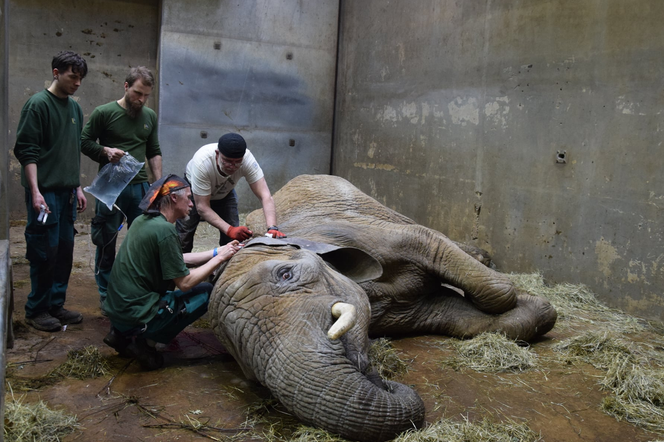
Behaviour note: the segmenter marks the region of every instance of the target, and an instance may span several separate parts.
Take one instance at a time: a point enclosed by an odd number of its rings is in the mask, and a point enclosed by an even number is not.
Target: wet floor
[[[51,406],[77,415],[82,428],[64,439],[70,441],[171,441],[207,440],[204,435],[182,428],[181,422],[202,422],[221,430],[211,435],[219,440],[235,435],[247,418],[247,410],[267,401],[271,397],[268,390],[245,379],[238,366],[207,327],[190,327],[168,346],[162,349],[165,356],[165,368],[151,372],[142,372],[137,364],[121,358],[101,341],[111,325],[100,313],[92,266],[93,246],[89,243],[88,226],[80,225],[76,244],[75,268],[71,278],[66,307],[83,312],[84,322],[57,333],[40,332],[23,325],[23,307],[29,289],[28,266],[24,258],[23,227],[11,227],[11,250],[15,288],[15,346],[5,354],[12,377],[38,378],[65,361],[68,351],[94,345],[111,361],[111,374],[106,377],[82,380],[66,379],[36,391],[13,393],[17,396],[26,394],[24,402],[43,400]],[[394,345],[410,363],[410,370],[400,382],[413,386],[425,402],[427,423],[444,417],[462,421],[465,417],[472,421],[486,417],[496,421],[511,420],[525,423],[548,442],[600,441],[604,442],[651,441],[664,438],[607,415],[600,408],[602,399],[609,394],[599,388],[600,372],[588,364],[567,365],[554,359],[551,345],[571,336],[569,331],[554,330],[532,347],[540,359],[540,368],[519,373],[484,374],[468,370],[457,372],[439,362],[454,355],[454,351],[445,338],[434,336],[412,337],[393,341]],[[262,440],[247,433],[238,440]]]

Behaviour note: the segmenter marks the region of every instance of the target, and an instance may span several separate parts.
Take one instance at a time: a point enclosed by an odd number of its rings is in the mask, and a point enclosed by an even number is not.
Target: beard
[[[126,111],[129,117],[133,119],[137,117],[140,113],[141,112],[144,105],[137,101],[131,101],[127,93],[125,96],[125,102],[127,106],[127,107]]]

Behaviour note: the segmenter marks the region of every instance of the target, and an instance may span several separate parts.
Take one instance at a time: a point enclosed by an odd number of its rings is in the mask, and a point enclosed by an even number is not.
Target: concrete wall
[[[9,219],[8,190],[9,179],[8,178],[9,159],[8,148],[8,82],[8,26],[9,0],[2,0],[0,3],[0,62],[2,67],[0,70],[0,240],[9,239]]]
[[[82,108],[86,119],[96,106],[121,98],[124,93],[124,79],[131,66],[144,65],[155,71],[157,62],[159,15],[159,0],[8,0],[10,5],[9,42],[9,146],[11,151],[15,142],[15,132],[23,105],[30,96],[51,84],[51,59],[60,50],[74,50],[87,60],[89,72],[75,96]],[[10,218],[14,220],[25,219],[24,191],[20,183],[20,164],[10,152],[9,179],[9,196]],[[97,175],[98,164],[83,156],[81,176],[84,187]],[[88,194],[90,206],[81,218],[91,218],[94,214],[94,198]],[[156,99],[150,98],[149,106],[156,109]]]
[[[336,1],[256,0],[233,2],[225,0],[183,1],[159,0],[5,0],[10,8],[8,125],[10,149],[24,100],[50,83],[50,57],[63,48],[84,53],[91,69],[77,96],[86,116],[98,105],[121,97],[124,76],[129,66],[143,64],[156,70],[159,47],[159,101],[151,99],[150,106],[159,110],[165,172],[181,173],[195,149],[231,130],[244,134],[262,166],[273,191],[297,174],[333,172],[347,178],[385,204],[452,237],[489,249],[503,271],[541,271],[552,282],[586,283],[611,304],[642,316],[661,319],[664,311],[664,239],[661,140],[664,58],[662,54],[664,3],[658,0],[454,1],[449,0],[340,2]],[[20,168],[10,152],[8,164],[0,169],[8,181],[6,201],[11,219],[24,219],[23,191],[19,183]],[[338,15],[341,22],[334,160],[330,164]],[[243,211],[258,206],[246,186],[239,188]],[[82,173],[84,186],[96,175],[97,165],[85,158]]]
[[[339,5],[337,0],[306,2],[298,0],[249,0],[241,2],[226,0],[164,0],[162,6],[162,20],[159,69],[161,97],[159,109],[161,139],[165,172],[183,174],[186,165],[198,148],[205,144],[216,143],[220,136],[231,131],[241,133],[264,171],[268,185],[275,192],[291,178],[302,173],[329,173],[334,99],[334,83]],[[240,212],[261,207],[243,179],[238,186]]]
[[[453,1],[366,0],[362,2],[343,2],[342,15],[334,171],[387,205],[451,237],[489,249],[502,271],[528,272],[541,271],[550,282],[586,283],[605,301],[628,312],[654,319],[664,319],[664,173],[664,158],[661,154],[664,100],[664,26],[664,2],[657,0],[564,0],[536,1],[515,0]]]
[[[7,133],[7,103],[8,89],[7,85],[8,45],[8,0],[0,0],[0,62],[2,66],[0,73],[0,331],[1,335],[0,340],[0,379],[2,383],[0,390],[0,426],[4,435],[5,391],[6,349],[13,346],[13,330],[11,326],[10,306],[11,286],[11,262],[9,252],[9,234],[7,188],[7,171],[8,165],[7,144],[8,140]],[[4,439],[0,435],[0,442]]]

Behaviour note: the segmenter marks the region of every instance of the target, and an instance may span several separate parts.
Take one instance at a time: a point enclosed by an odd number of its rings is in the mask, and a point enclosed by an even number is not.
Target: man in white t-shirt
[[[275,238],[286,237],[277,227],[275,205],[261,169],[251,152],[247,149],[245,139],[237,133],[229,133],[222,136],[217,143],[213,143],[202,146],[194,155],[187,165],[185,177],[191,185],[194,207],[188,217],[177,221],[176,225],[184,254],[192,251],[195,232],[201,219],[218,229],[220,233],[219,246],[223,245],[233,240],[243,241],[249,239],[253,233],[245,226],[239,226],[239,218],[237,204],[237,196],[234,187],[242,177],[246,179],[252,191],[261,202],[267,225],[267,232]]]

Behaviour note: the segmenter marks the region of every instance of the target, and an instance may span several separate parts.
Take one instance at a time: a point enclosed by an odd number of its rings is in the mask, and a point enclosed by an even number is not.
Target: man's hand
[[[87,200],[80,186],[76,189],[77,209],[78,212],[83,212],[87,207]]]
[[[230,226],[226,235],[234,240],[243,241],[249,239],[254,234],[247,227],[243,226],[236,227]]]
[[[224,262],[231,258],[235,253],[241,249],[238,241],[235,240],[221,247],[217,248],[217,255],[222,262]]]
[[[286,236],[284,233],[280,232],[277,226],[270,226],[269,228],[268,226],[267,234],[271,235],[274,238],[285,238]]]
[[[41,210],[42,205],[45,209],[46,213],[51,213],[51,212],[43,196],[40,192],[36,192],[36,193],[32,195],[32,204],[33,210],[38,214]]]
[[[115,163],[119,162],[121,158],[125,155],[125,151],[124,151],[120,149],[108,147],[104,147],[104,153],[106,156],[109,162],[114,163]]]

